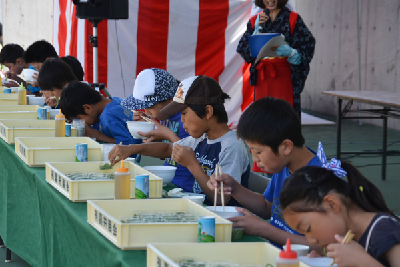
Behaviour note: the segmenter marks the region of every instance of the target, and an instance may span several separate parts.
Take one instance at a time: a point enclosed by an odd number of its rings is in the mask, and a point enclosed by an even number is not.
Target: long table
[[[87,223],[87,203],[71,202],[45,181],[45,168],[32,168],[27,166],[15,153],[14,145],[9,145],[0,139],[0,234],[6,246],[31,265],[40,267],[49,266],[86,266],[106,267],[117,266],[131,266],[146,267],[146,250],[120,250]],[[250,236],[244,236],[242,242],[263,242],[262,238]]]
[[[381,175],[382,180],[386,180],[386,169],[387,147],[387,121],[388,117],[400,119],[400,96],[398,93],[370,91],[324,91],[323,94],[329,95],[337,97],[338,104],[337,113],[337,158],[340,159],[342,154],[382,154],[382,168]],[[361,151],[341,152],[341,122],[345,119],[382,119],[383,123],[382,151],[373,151],[371,152]],[[352,109],[353,102],[363,103],[378,106],[378,108],[370,109]],[[354,116],[345,116],[349,113],[365,113],[374,115],[372,116],[364,116],[360,117]],[[348,100],[347,104],[343,107],[343,100]]]

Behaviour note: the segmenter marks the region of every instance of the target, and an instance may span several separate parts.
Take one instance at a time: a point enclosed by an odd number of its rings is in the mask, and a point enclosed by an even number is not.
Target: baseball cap
[[[176,91],[178,87],[178,83],[176,79],[170,74],[165,70],[154,68],[146,69],[140,72],[136,78],[134,87],[132,95],[128,96],[128,97],[121,101],[121,105],[125,108],[131,110],[136,110],[145,109],[150,107],[160,102],[173,98]]]
[[[200,75],[188,78],[182,81],[179,85],[172,102],[162,109],[160,112],[162,114],[169,117],[181,111],[185,108],[190,105],[219,105],[224,104],[224,100],[222,97],[223,92],[218,82],[211,78],[207,76]]]

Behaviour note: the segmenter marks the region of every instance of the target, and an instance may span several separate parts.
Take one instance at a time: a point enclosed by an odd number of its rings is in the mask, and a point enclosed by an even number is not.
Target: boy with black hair
[[[69,66],[72,70],[73,73],[78,80],[79,81],[84,81],[84,71],[82,66],[78,59],[72,56],[68,55],[69,56],[61,57],[60,59],[69,65]]]
[[[230,175],[240,184],[247,188],[250,168],[246,149],[243,142],[237,138],[235,132],[231,131],[227,124],[228,120],[226,111],[223,104],[229,97],[221,88],[217,82],[208,76],[197,76],[186,79],[181,82],[172,102],[160,111],[166,118],[181,111],[181,119],[185,130],[191,135],[172,144],[163,142],[148,143],[139,145],[117,146],[109,153],[109,159],[114,165],[118,160],[126,158],[132,153],[161,158],[166,158],[170,157],[179,164],[189,169],[194,178],[183,182],[193,193],[204,193],[207,197],[205,203],[211,205],[214,199],[214,192],[206,187],[210,177],[215,170],[217,164],[222,167],[222,172]],[[225,205],[236,205],[235,200],[227,195],[225,199]],[[221,203],[220,198],[216,202]]]
[[[0,63],[7,67],[10,70],[4,75],[8,78],[16,81],[19,83],[23,83],[25,87],[26,85],[25,81],[19,77],[25,67],[24,53],[24,49],[20,45],[16,44],[6,44],[2,49],[0,53]],[[17,86],[19,85],[11,81],[4,84],[6,86]]]
[[[91,127],[86,127],[86,135],[99,141],[118,144],[121,142],[126,145],[141,143],[141,139],[134,139],[131,135],[127,127],[126,122],[131,121],[133,115],[131,111],[127,110],[120,105],[121,99],[116,97],[111,99],[104,98],[101,94],[87,84],[77,81],[72,81],[62,91],[60,99],[60,107],[67,120],[80,119],[84,119],[86,125],[100,124],[100,132],[90,128]]]
[[[289,103],[283,100],[267,97],[256,101],[248,107],[239,120],[237,131],[238,136],[244,140],[251,149],[253,160],[263,170],[274,174],[263,195],[246,189],[226,173],[216,179],[213,175],[208,183],[209,190],[213,190],[218,187],[221,181],[224,183],[224,191],[238,201],[245,208],[236,208],[245,216],[229,218],[236,226],[245,228],[245,234],[261,236],[280,246],[284,245],[289,237],[294,244],[309,244],[306,238],[290,228],[285,222],[282,217],[279,205],[279,195],[285,180],[295,171],[304,166],[322,166],[321,162],[314,151],[305,146],[305,140],[301,132],[301,125],[299,117]],[[263,221],[254,214],[266,220],[270,219],[270,223]],[[312,248],[321,251],[319,247]]]
[[[51,58],[58,58],[58,55],[54,47],[48,42],[44,40],[39,40],[30,45],[26,50],[24,55],[25,63],[25,68],[32,69],[39,71],[39,70],[46,59]],[[40,90],[40,88],[37,82],[33,82],[27,88],[31,93],[38,94]],[[37,76],[34,75],[33,78],[37,79]]]
[[[58,58],[48,58],[42,65],[39,72],[38,80],[37,80],[42,92],[45,97],[45,103],[53,108],[58,108],[58,100],[64,87],[73,81],[78,81],[68,64],[62,60]]]

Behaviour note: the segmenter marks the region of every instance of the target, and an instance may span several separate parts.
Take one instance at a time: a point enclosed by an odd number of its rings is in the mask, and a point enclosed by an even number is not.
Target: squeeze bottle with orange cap
[[[65,137],[65,116],[61,113],[61,109],[60,109],[58,114],[55,117],[55,137]]]
[[[279,267],[299,267],[299,260],[297,256],[297,252],[291,250],[291,243],[289,237],[287,240],[286,246],[286,250],[284,250],[280,251],[279,256],[277,259],[277,263],[276,266]]]
[[[121,160],[121,164],[120,168],[117,168],[117,172],[115,172],[115,199],[130,199],[130,192],[131,194],[130,185],[130,180],[131,176],[128,168],[125,168],[123,160]]]

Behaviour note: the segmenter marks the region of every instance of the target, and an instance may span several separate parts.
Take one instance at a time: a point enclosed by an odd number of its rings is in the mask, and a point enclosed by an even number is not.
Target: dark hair
[[[24,59],[24,50],[20,45],[16,44],[6,44],[2,49],[0,53],[0,63],[2,64],[7,63],[11,63],[15,64],[17,59],[20,58]]]
[[[277,154],[279,145],[285,140],[287,139],[291,140],[296,147],[303,147],[305,140],[301,132],[301,123],[297,114],[290,104],[284,100],[267,97],[258,100],[251,104],[242,114],[237,127],[237,133],[238,137],[246,141],[255,142],[262,145],[269,146],[274,153]]]
[[[288,0],[277,0],[277,8],[280,9],[281,9],[287,4]],[[263,0],[255,0],[255,5],[261,8],[265,9],[266,7],[263,2]]]
[[[83,105],[87,104],[92,105],[99,103],[103,98],[97,91],[86,84],[78,81],[75,81],[68,84],[62,91],[60,99],[60,107],[62,112],[65,116],[67,120],[73,120],[78,115],[86,115]]]
[[[228,121],[228,116],[224,106],[223,104],[221,105],[211,105],[213,108],[213,115],[217,117],[217,122],[220,123],[227,123]],[[200,105],[190,104],[189,107],[190,108],[196,113],[196,115],[202,119],[206,114],[206,109],[207,105]],[[222,91],[220,98],[225,101],[226,99],[230,99],[230,96]]]
[[[58,58],[58,56],[56,51],[54,47],[48,42],[44,40],[39,40],[30,45],[27,49],[25,53],[25,62],[28,63],[37,62],[42,63],[48,58],[55,57],[53,58]]]
[[[349,211],[355,205],[364,211],[369,212],[385,212],[397,217],[389,210],[381,193],[377,187],[367,179],[353,166],[349,163],[342,161],[341,166],[347,173],[347,182],[343,179],[338,177],[330,170],[321,167],[311,166],[306,166],[299,169],[292,174],[285,182],[280,194],[279,198],[281,210],[287,209],[290,205],[290,210],[294,212],[325,212],[321,206],[326,195],[332,191],[343,196],[343,201]]]
[[[77,81],[77,79],[73,73],[70,67],[65,62],[60,59],[56,58],[50,58],[43,63],[40,69],[38,78],[38,82],[41,90],[48,91],[53,91],[53,89],[63,89],[65,85],[73,81]]]
[[[82,66],[78,59],[72,56],[68,55],[69,56],[61,57],[60,59],[69,65],[69,66],[72,70],[73,73],[78,80],[79,81],[83,81],[84,73],[83,67]]]

